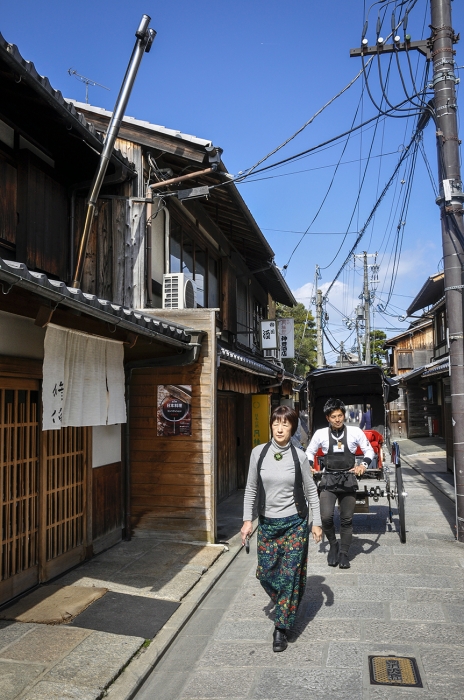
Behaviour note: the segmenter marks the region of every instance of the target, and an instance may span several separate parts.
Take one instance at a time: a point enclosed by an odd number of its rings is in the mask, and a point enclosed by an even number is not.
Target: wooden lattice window
[[[1,554],[0,579],[6,580],[38,564],[38,514],[39,458],[38,383],[32,380],[16,381],[3,380],[0,384],[0,504],[1,508],[0,531]]]
[[[87,443],[87,430],[83,428],[67,427],[60,430],[45,431],[43,434],[44,448],[46,524],[45,529],[45,559],[49,561],[83,544],[85,536],[85,492],[86,484],[85,471]]]

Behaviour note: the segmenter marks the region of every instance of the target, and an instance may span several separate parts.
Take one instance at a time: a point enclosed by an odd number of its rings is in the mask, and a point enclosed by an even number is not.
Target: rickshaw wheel
[[[401,466],[396,466],[396,490],[398,510],[400,531],[400,540],[402,543],[406,543],[406,535],[405,512],[405,494],[402,474],[402,470]]]

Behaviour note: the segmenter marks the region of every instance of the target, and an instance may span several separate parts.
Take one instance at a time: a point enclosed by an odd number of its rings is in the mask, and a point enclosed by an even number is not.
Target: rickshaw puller
[[[356,493],[358,486],[356,477],[364,474],[375,455],[374,451],[362,430],[345,424],[346,407],[340,399],[329,399],[324,406],[324,413],[329,424],[328,428],[319,429],[314,433],[306,452],[312,469],[314,462],[314,457],[320,447],[324,455],[325,468],[319,485],[322,528],[330,546],[327,562],[329,566],[338,566],[343,569],[350,568],[348,554],[352,539],[352,519],[356,503]],[[341,526],[340,542],[337,541],[334,524],[334,510],[338,499]],[[359,445],[364,456],[362,464],[356,465],[355,454]]]

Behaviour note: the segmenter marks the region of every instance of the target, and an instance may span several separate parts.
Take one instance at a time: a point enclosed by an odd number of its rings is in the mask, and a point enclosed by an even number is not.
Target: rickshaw
[[[397,442],[390,443],[386,415],[386,404],[398,397],[397,381],[386,376],[378,365],[358,365],[339,368],[317,369],[307,375],[308,405],[308,421],[311,436],[318,428],[328,427],[323,411],[323,406],[329,397],[342,399],[346,406],[362,405],[364,413],[370,405],[371,417],[371,428],[363,430],[375,453],[375,457],[361,479],[364,483],[356,493],[356,506],[355,513],[369,513],[370,500],[377,502],[382,498],[387,498],[389,523],[393,523],[393,514],[392,501],[396,503],[399,522],[399,536],[402,543],[406,543],[405,500],[407,494],[404,489],[401,464],[400,449]],[[314,459],[315,477],[316,481],[321,478],[324,465],[324,455],[320,449]],[[359,448],[356,454],[357,462],[362,462],[362,453]],[[372,486],[372,481],[381,482]]]

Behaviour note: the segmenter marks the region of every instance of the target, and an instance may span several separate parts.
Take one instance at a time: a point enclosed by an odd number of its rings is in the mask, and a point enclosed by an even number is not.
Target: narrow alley
[[[449,498],[404,462],[404,479],[407,492],[407,544],[400,544],[395,513],[392,529],[387,523],[387,507],[374,504],[371,514],[355,514],[355,535],[351,555],[351,569],[347,571],[327,567],[323,545],[310,545],[307,590],[298,614],[296,627],[287,651],[278,655],[272,652],[272,606],[255,577],[256,551],[240,554],[199,608],[136,696],[137,700],[185,700],[216,699],[297,700],[310,697],[314,700],[399,700],[412,697],[428,700],[464,698],[464,607],[462,603],[464,550],[454,539],[455,504]],[[369,680],[368,655],[398,654],[416,658],[423,685],[422,689],[412,690],[371,685]]]

